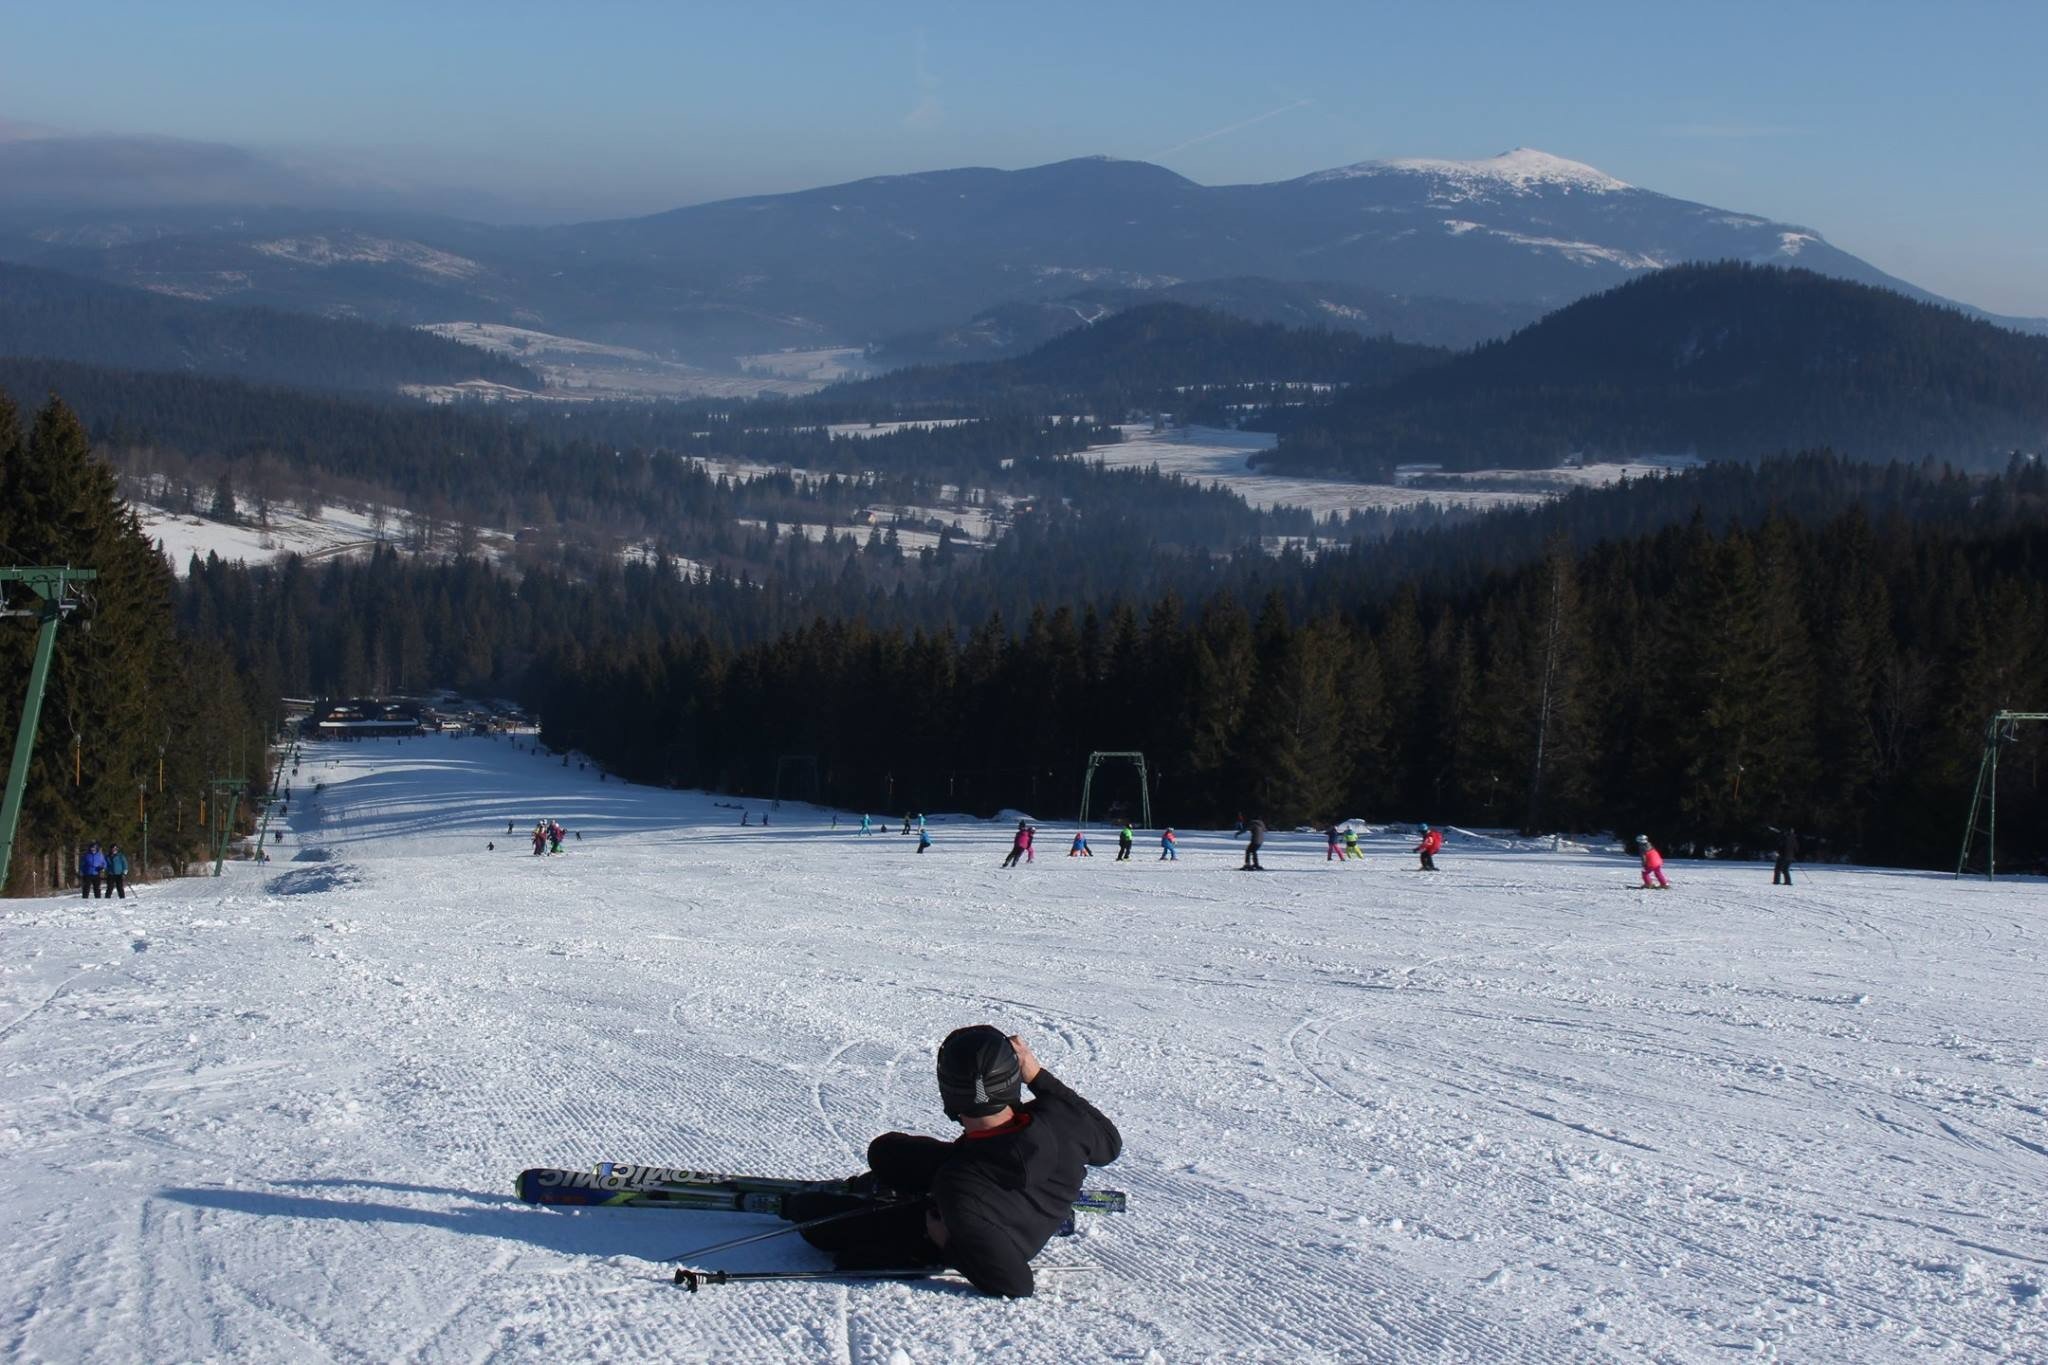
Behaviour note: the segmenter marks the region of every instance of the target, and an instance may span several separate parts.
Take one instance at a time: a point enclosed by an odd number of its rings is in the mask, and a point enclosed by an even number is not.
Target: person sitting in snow
[[[1089,846],[1084,831],[1077,830],[1070,848],[1069,857],[1079,856],[1092,858],[1092,851]]]
[[[801,1231],[807,1242],[833,1254],[836,1267],[846,1270],[951,1267],[985,1294],[1013,1298],[1030,1296],[1036,1288],[1030,1262],[1069,1217],[1087,1166],[1107,1166],[1121,1155],[1121,1136],[1113,1122],[1043,1067],[1024,1040],[986,1024],[954,1030],[936,1055],[939,1096],[946,1115],[963,1129],[955,1141],[895,1132],[884,1133],[869,1144],[862,1193],[812,1192],[789,1197],[782,1217],[800,1223],[876,1205],[873,1213],[846,1217]]]

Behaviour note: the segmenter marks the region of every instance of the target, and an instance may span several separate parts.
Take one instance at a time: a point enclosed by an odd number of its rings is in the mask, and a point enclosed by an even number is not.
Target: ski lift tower
[[[1140,802],[1140,820],[1137,828],[1148,829],[1152,828],[1149,797],[1149,787],[1145,757],[1141,751],[1096,751],[1089,754],[1081,798],[1078,824],[1085,828],[1088,818],[1093,781],[1097,768],[1106,760],[1129,760],[1135,765],[1138,779]]]
[[[1966,869],[1976,836],[1980,833],[1984,836],[1987,879],[1995,877],[1995,849],[1998,758],[2001,746],[2016,741],[2018,723],[2025,721],[2048,721],[2048,712],[2027,712],[1999,710],[1990,719],[1985,730],[1985,745],[1955,874],[1959,878]]]
[[[16,608],[0,600],[0,617],[34,617],[39,623],[37,644],[5,787],[4,802],[0,802],[0,888],[6,884],[32,750],[59,624],[65,615],[81,604],[66,595],[71,585],[96,579],[96,570],[45,566],[0,568],[0,593],[13,582],[27,585],[37,603]]]

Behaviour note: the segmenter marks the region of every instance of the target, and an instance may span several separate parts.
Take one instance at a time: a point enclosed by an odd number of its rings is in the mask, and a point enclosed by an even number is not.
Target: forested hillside
[[[1241,811],[1279,824],[1353,816],[1637,832],[1699,851],[1754,846],[1789,819],[1835,854],[1935,866],[1952,853],[1985,716],[1997,706],[2034,706],[2048,667],[2048,474],[2030,464],[1988,481],[1812,457],[1586,495],[1526,514],[1327,551],[1314,562],[1242,554],[1223,564],[1135,543],[1120,529],[1051,516],[988,555],[904,570],[842,548],[836,575],[690,585],[659,569],[621,567],[582,583],[540,573],[516,582],[476,564],[433,567],[398,560],[256,570],[200,565],[185,592],[187,623],[224,640],[267,685],[341,692],[442,680],[514,691],[543,711],[552,742],[580,747],[637,780],[764,793],[781,754],[817,753],[829,799],[851,807],[1024,808],[1051,819],[1072,810],[1080,762],[1091,748],[1144,748],[1160,775],[1159,818],[1186,824],[1227,822]],[[2013,830],[2040,829],[2039,737],[2026,738],[2003,791]],[[2018,834],[2012,855],[2040,856],[2044,841]]]
[[[842,416],[911,416],[984,411],[991,403],[1035,412],[1075,410],[1118,415],[1134,408],[1183,408],[1210,387],[1373,384],[1410,374],[1444,359],[1446,351],[1328,328],[1291,328],[1275,323],[1249,322],[1218,311],[1163,301],[1130,308],[1059,335],[1017,359],[910,368],[833,388],[791,406],[800,411],[820,411]]]
[[[260,790],[266,771],[265,741],[278,694],[246,669],[212,632],[184,633],[175,628],[173,576],[116,496],[113,471],[90,455],[84,430],[67,408],[52,400],[24,431],[16,407],[0,392],[0,543],[9,564],[90,567],[99,576],[82,587],[82,605],[59,630],[6,891],[31,892],[60,886],[86,842],[120,842],[142,872],[141,810],[150,811],[149,847],[152,864],[180,866],[202,849],[201,803],[215,777],[245,777]],[[36,642],[33,622],[0,619],[0,733],[14,741]],[[23,588],[9,588],[10,605],[22,605]]]
[[[1998,469],[2012,450],[2048,450],[2048,338],[2023,335],[1891,292],[1801,271],[1732,264],[1672,267],[1562,309],[1509,338],[1408,377],[1382,391],[1353,393],[1295,423],[1269,461],[1276,468],[1383,479],[1400,463],[1435,462],[1454,469],[1550,466],[1575,453],[1592,460],[1689,451],[1708,458],[1752,459],[1790,449],[1828,446],[1863,461],[1939,459],[1976,469]]]
[[[0,263],[0,356],[56,359],[118,369],[209,374],[323,390],[396,390],[403,385],[448,385],[478,379],[529,390],[542,388],[540,376],[514,361],[407,327],[192,301],[29,267]]]

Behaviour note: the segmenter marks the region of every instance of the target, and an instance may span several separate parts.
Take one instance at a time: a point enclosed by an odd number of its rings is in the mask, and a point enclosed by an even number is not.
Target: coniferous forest
[[[772,581],[690,580],[662,563],[513,577],[475,561],[435,565],[397,557],[259,569],[197,562],[179,600],[179,631],[230,650],[257,695],[404,690],[442,684],[512,695],[541,711],[549,744],[583,751],[632,780],[771,795],[784,756],[816,757],[820,798],[851,809],[1072,814],[1089,750],[1142,749],[1152,761],[1156,820],[1200,827],[1256,815],[1279,827],[1334,819],[1431,820],[1542,831],[1644,832],[1677,851],[1734,853],[1761,848],[1788,821],[1827,856],[1933,867],[1952,862],[1990,711],[2036,705],[2048,664],[2048,472],[2028,461],[1990,479],[1814,455],[1580,494],[1540,508],[1277,559],[1250,551],[1223,560],[1150,545],[1047,511],[990,551],[945,564],[877,558],[851,546]],[[2008,864],[2047,853],[2042,734],[2026,734],[2004,761],[2001,849]]]
[[[10,564],[92,567],[98,578],[83,586],[81,605],[59,630],[6,890],[32,893],[62,886],[86,842],[120,843],[143,876],[143,818],[147,815],[149,868],[180,870],[203,853],[202,808],[215,778],[242,777],[261,790],[266,769],[265,745],[277,704],[219,639],[199,639],[176,628],[175,605],[182,588],[116,492],[114,472],[92,455],[84,428],[70,410],[54,399],[28,419],[0,392],[0,548]],[[9,620],[0,634],[0,728],[12,750],[35,646],[35,630],[30,622]]]

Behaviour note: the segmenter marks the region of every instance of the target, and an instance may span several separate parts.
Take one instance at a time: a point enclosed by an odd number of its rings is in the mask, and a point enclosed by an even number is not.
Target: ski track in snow
[[[938,819],[932,850],[794,805],[763,830],[706,796],[606,783],[503,741],[467,738],[309,746],[278,861],[146,888],[128,902],[45,899],[0,904],[0,1353],[15,1360],[1406,1360],[2048,1360],[2048,1021],[2042,885],[1821,866],[1774,890],[1762,865],[1673,864],[1674,891],[1639,894],[1632,860],[1454,836],[1434,878],[1414,873],[1405,833],[1370,836],[1365,865],[1325,865],[1317,836],[1275,835],[1266,876],[1242,876],[1228,835],[1187,832],[1178,865],[1060,858],[1066,830],[1045,827],[1046,861],[1005,873],[1003,825]],[[674,1290],[659,1258],[773,1224],[756,1216],[527,1209],[509,1194],[518,1168],[614,1159],[823,1177],[855,1170],[868,1137],[890,1128],[944,1133],[930,1077],[932,1047],[954,1025],[987,1020],[1029,1036],[1046,1062],[1120,1122],[1127,1153],[1091,1183],[1131,1191],[1129,1214],[1090,1218],[1040,1260],[1097,1269],[1044,1279],[1034,1301],[990,1302],[953,1283],[797,1283]],[[733,1252],[732,1268],[815,1267],[822,1259],[792,1239]],[[521,832],[546,815],[583,832],[558,859],[532,859]]]

